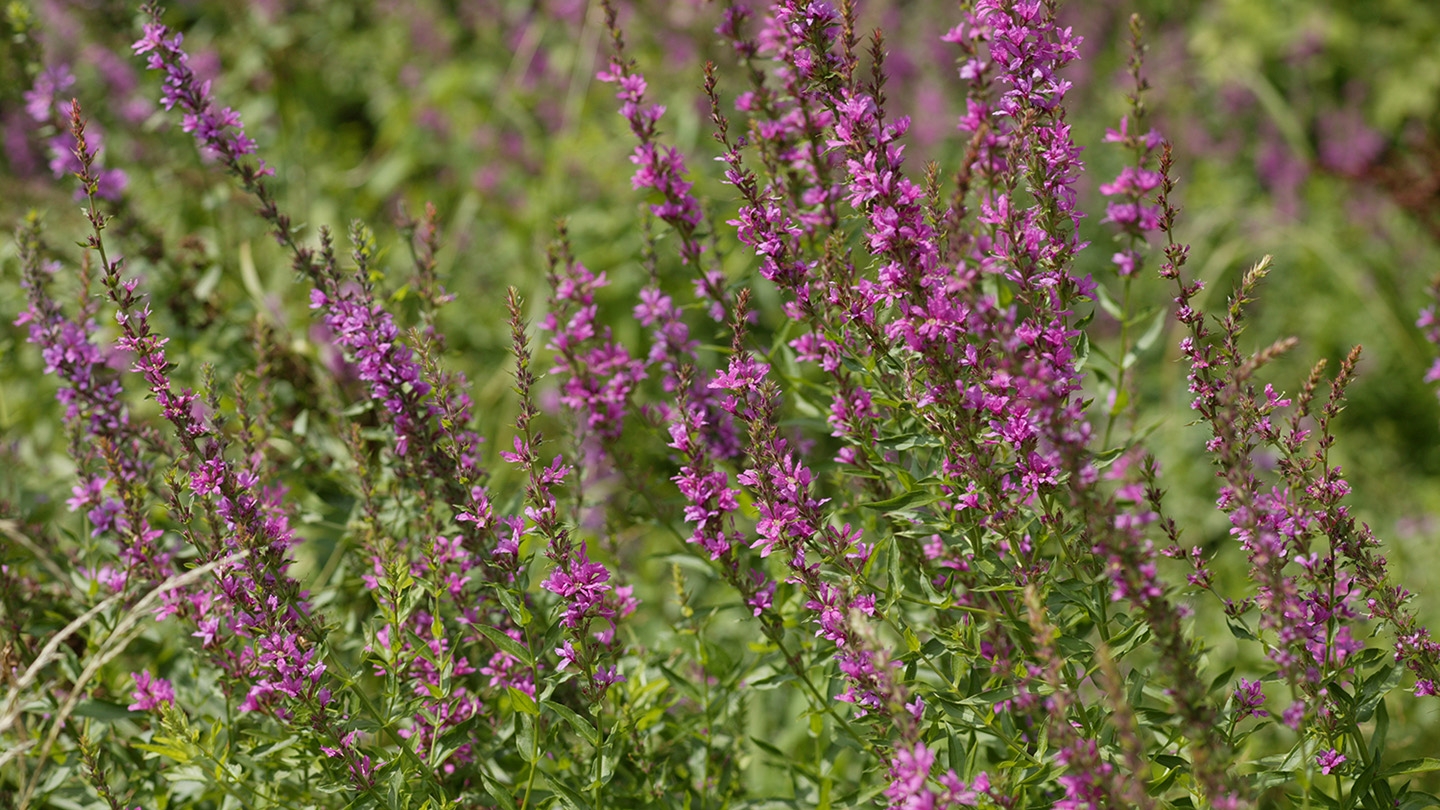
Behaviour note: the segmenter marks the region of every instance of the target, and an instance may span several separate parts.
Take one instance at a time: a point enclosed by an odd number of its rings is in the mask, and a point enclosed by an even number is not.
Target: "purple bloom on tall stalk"
[[[665,111],[664,105],[647,103],[645,96],[648,85],[645,79],[625,57],[613,8],[607,4],[607,23],[615,40],[615,53],[609,65],[596,74],[597,80],[617,85],[616,98],[621,101],[620,113],[627,121],[638,143],[629,160],[637,167],[631,181],[634,189],[653,189],[662,196],[663,202],[651,205],[651,213],[681,231],[683,241],[682,260],[690,263],[698,260],[703,248],[693,235],[701,220],[699,203],[692,192],[693,183],[686,178],[687,171],[683,157],[676,149],[657,143],[657,125]]]
[[[146,6],[152,21],[145,23],[143,37],[134,43],[131,50],[137,55],[146,55],[148,69],[164,71],[161,103],[167,111],[179,106],[183,112],[182,131],[193,134],[206,154],[218,158],[228,166],[238,163],[239,159],[256,151],[256,145],[245,132],[239,114],[229,107],[219,108],[211,94],[211,81],[199,79],[190,63],[190,57],[182,48],[183,34],[172,31],[159,21],[159,9],[153,6]],[[257,175],[269,175],[274,173],[259,159]]]
[[[910,747],[897,750],[890,764],[890,783],[885,792],[891,810],[945,810],[956,807],[979,807],[980,797],[991,795],[990,777],[982,771],[969,785],[962,781],[952,768],[937,780],[943,789],[937,791],[930,785],[930,775],[935,763],[935,754],[922,742]]]
[[[684,520],[694,527],[688,541],[702,547],[714,561],[727,556],[740,536],[733,526],[734,515],[738,508],[739,491],[729,485],[729,473],[715,467],[706,443],[702,438],[708,426],[701,411],[682,398],[675,412],[677,418],[669,427],[671,440],[669,446],[680,453],[682,465],[678,474],[672,478],[687,503],[684,512]],[[690,374],[688,369],[682,375],[682,381]]]
[[[1440,350],[1440,315],[1437,315],[1437,304],[1432,303],[1422,310],[1416,324],[1432,347]],[[1424,382],[1433,384],[1440,381],[1440,356],[1436,356],[1424,378]],[[1440,276],[1430,285],[1430,295],[1432,300],[1440,302]],[[1440,388],[1436,388],[1436,394],[1440,397]]]
[[[631,357],[628,350],[613,340],[608,326],[597,326],[596,292],[608,285],[605,273],[597,275],[572,258],[562,230],[559,246],[552,254],[549,280],[552,291],[547,314],[540,327],[552,335],[548,347],[556,353],[555,366],[550,372],[561,376],[561,402],[577,416],[580,432],[578,438],[583,445],[594,439],[601,445],[619,440],[633,390],[646,377],[644,361]]]
[[[1259,717],[1267,717],[1270,713],[1262,708],[1265,702],[1262,681],[1250,681],[1241,677],[1233,694],[1236,717],[1236,721],[1252,716]]]
[[[1112,260],[1122,278],[1134,277],[1143,254],[1139,249],[1147,233],[1160,230],[1162,212],[1159,206],[1152,202],[1152,192],[1157,189],[1163,180],[1161,173],[1149,167],[1163,139],[1153,128],[1143,136],[1130,133],[1131,115],[1122,116],[1118,130],[1107,130],[1104,141],[1108,143],[1118,143],[1132,152],[1135,163],[1124,167],[1114,181],[1101,185],[1099,189],[1102,194],[1121,199],[1108,204],[1105,222],[1115,224],[1127,240],[1127,247],[1113,255]]]
[[[168,680],[151,675],[148,671],[143,671],[131,673],[136,688],[132,693],[133,702],[127,707],[129,711],[159,711],[163,706],[173,704],[176,699],[172,684]]]
[[[873,712],[893,717],[892,710],[906,703],[887,658],[855,626],[859,616],[875,617],[874,594],[856,592],[865,579],[862,571],[864,554],[853,554],[862,535],[846,524],[842,529],[831,525],[823,509],[826,500],[812,494],[812,473],[778,431],[779,388],[769,376],[769,365],[760,362],[743,346],[749,290],[741,290],[732,329],[735,339],[728,369],[716,375],[709,387],[728,392],[723,407],[751,428],[745,469],[736,479],[751,492],[760,515],[752,548],[759,548],[762,557],[781,550],[791,574],[786,581],[801,587],[817,628],[815,634],[835,643],[835,663],[846,679],[846,690],[835,699],[854,704],[859,718]],[[847,576],[850,585],[842,588],[820,578],[820,563],[809,560],[812,553]]]
[[[1057,758],[1062,765],[1071,766],[1069,771],[1057,778],[1064,790],[1064,797],[1054,804],[1055,810],[1104,810],[1113,806],[1109,783],[1113,779],[1114,765],[1101,761],[1094,740],[1081,742],[1058,753]],[[1072,766],[1083,762],[1083,767],[1077,768]]]
[[[82,169],[74,153],[75,144],[69,131],[70,103],[63,96],[77,81],[67,64],[47,66],[38,74],[32,87],[24,93],[27,114],[38,124],[54,127],[58,132],[46,144],[51,156],[48,166],[55,178],[77,175]],[[95,177],[97,196],[109,200],[118,200],[129,182],[123,170],[92,167]],[[99,155],[103,150],[102,136],[96,127],[89,125],[88,130],[88,146],[95,154],[95,161],[99,162]],[[83,188],[75,192],[75,199],[83,200],[87,194]]]
[[[121,331],[114,345],[133,359],[132,372],[139,374],[175,432],[180,446],[179,460],[196,472],[190,486],[194,499],[210,504],[223,526],[221,547],[206,547],[188,528],[183,531],[207,562],[236,557],[240,561],[217,568],[213,593],[174,594],[182,602],[188,602],[205,642],[218,634],[207,621],[218,618],[226,639],[239,638],[243,649],[238,653],[221,653],[220,660],[237,687],[248,687],[240,711],[265,710],[284,722],[293,719],[299,707],[311,714],[310,725],[330,740],[340,740],[339,718],[327,709],[332,691],[322,684],[327,666],[318,660],[323,642],[306,595],[289,575],[289,551],[297,542],[283,503],[283,488],[262,486],[253,464],[243,466],[226,459],[229,437],[215,424],[213,412],[192,389],[175,386],[170,377],[173,369],[164,348],[169,340],[151,328],[149,304],[135,293],[140,279],[122,277],[123,258],[110,258],[102,235],[108,220],[97,208],[97,177],[79,105],[72,103],[69,116],[81,183],[87,194],[86,215],[92,230],[82,246],[98,258],[102,279]],[[356,788],[371,788],[361,755],[347,743],[341,747],[356,776]],[[177,493],[171,508],[187,511]],[[155,692],[153,682],[147,693],[157,702],[164,696]],[[168,609],[179,610],[173,600]]]
[[[619,86],[615,97],[622,102],[620,111],[638,142],[631,159],[637,168],[631,182],[636,189],[649,188],[659,192],[664,202],[651,205],[651,213],[669,225],[680,238],[680,260],[695,269],[694,288],[697,296],[706,301],[710,318],[721,322],[734,302],[725,287],[724,275],[717,266],[707,269],[700,266],[705,248],[698,237],[703,218],[681,154],[675,149],[659,143],[657,126],[665,106],[646,103],[647,82],[627,56],[613,5],[608,0],[603,4],[612,46],[611,62],[596,78]],[[729,415],[720,409],[712,392],[696,374],[682,374],[682,369],[697,367],[699,342],[694,339],[673,298],[663,291],[652,267],[652,277],[634,309],[637,320],[652,331],[653,339],[647,362],[659,366],[662,388],[669,394],[678,395],[696,411],[684,414],[667,403],[656,403],[653,411],[674,430],[686,420],[694,419],[708,427],[701,433],[713,454],[726,459],[740,454],[737,432]],[[639,370],[629,372],[638,381]],[[717,545],[711,553],[721,552]]]
[[[76,79],[67,64],[57,64],[47,66],[37,74],[33,86],[23,94],[26,111],[33,120],[39,123],[52,123],[57,117],[66,115],[68,111],[61,109],[63,94],[75,84]]]
[[[444,349],[438,335],[428,325],[417,337],[418,352],[405,340],[393,315],[376,298],[369,273],[375,245],[367,229],[357,224],[351,234],[356,271],[349,279],[340,272],[329,232],[322,228],[320,252],[301,245],[289,218],[280,211],[264,179],[272,172],[262,163],[243,160],[256,149],[233,110],[220,108],[180,47],[181,38],[160,24],[158,8],[146,7],[152,19],[135,51],[147,55],[151,68],[165,70],[162,102],[168,108],[181,107],[185,129],[260,201],[260,215],[273,227],[276,240],[293,254],[295,269],[313,282],[312,305],[320,310],[337,343],[346,351],[394,435],[393,451],[401,461],[393,469],[434,497],[453,506],[467,556],[462,572],[441,564],[422,563],[416,575],[432,577],[455,599],[462,628],[497,619],[494,606],[474,591],[464,591],[468,571],[478,569],[484,580],[503,583],[512,580],[518,565],[518,535],[505,539],[485,489],[478,456],[479,437],[469,428],[472,406],[463,375],[442,371],[428,353]],[[433,690],[443,685],[438,672],[425,664],[409,635],[394,627],[381,630],[399,636],[399,656],[416,664],[405,666],[403,676],[424,692],[424,711],[416,716],[415,745],[423,751],[436,742],[444,730],[467,721],[483,705],[462,686],[443,689],[436,699]],[[402,223],[402,230],[423,242],[416,251],[417,289],[424,304],[432,309],[449,299],[434,277],[435,215],[429,209],[424,222]],[[491,681],[534,691],[533,673],[520,673],[497,653],[488,659]],[[429,656],[448,658],[452,677],[480,670],[470,659],[449,653],[451,641],[448,637],[430,645]],[[366,785],[376,766],[347,743],[333,747],[346,759],[358,785]],[[273,684],[263,684],[251,695],[259,706],[271,700]],[[485,643],[465,645],[466,654],[487,655]],[[410,622],[424,622],[430,618],[422,610],[409,615]],[[470,755],[467,745],[452,755],[457,763]],[[318,692],[322,707],[329,702],[330,689]],[[282,679],[278,687],[282,695],[294,679]],[[414,552],[402,541],[399,552],[404,557]],[[434,628],[414,625],[423,638]]]
[[[463,375],[427,369],[405,342],[391,313],[375,300],[367,270],[373,247],[367,230],[357,225],[352,234],[357,270],[353,282],[340,275],[328,231],[322,229],[322,255],[300,245],[290,219],[280,211],[264,179],[274,173],[260,159],[253,165],[242,158],[255,153],[255,144],[244,132],[243,124],[232,108],[219,108],[211,93],[210,82],[200,80],[181,46],[182,36],[160,23],[160,8],[148,4],[145,36],[134,44],[135,53],[146,55],[149,68],[164,71],[162,102],[168,110],[178,106],[185,115],[183,129],[194,134],[203,151],[215,157],[260,200],[260,215],[272,225],[277,241],[292,252],[296,270],[308,276],[313,284],[311,306],[322,310],[328,325],[340,335],[339,342],[352,353],[358,369],[395,432],[395,453],[407,457],[416,449],[422,458],[401,468],[444,492],[444,499],[457,507],[456,518],[468,543],[478,552],[485,546],[494,566],[486,569],[488,576],[506,576],[513,571],[514,557],[495,535],[494,518],[478,464],[478,437],[469,428],[471,405]],[[436,304],[445,296],[422,278],[422,295]]]
[[[410,347],[401,342],[399,329],[390,313],[374,300],[373,293],[365,279],[358,278],[352,281],[336,283],[329,290],[311,289],[310,308],[322,311],[325,323],[331,329],[337,343],[351,355],[360,379],[369,384],[371,397],[392,415],[396,455],[407,456],[412,440],[429,438],[419,418],[438,415],[438,405],[425,402],[431,390]]]
[[[115,367],[123,361],[120,353],[97,342],[96,304],[89,295],[90,279],[88,262],[83,268],[80,312],[69,317],[50,293],[50,282],[59,265],[43,260],[39,219],[31,217],[17,234],[23,275],[20,283],[27,295],[27,307],[14,322],[28,327],[28,341],[40,347],[46,373],[55,375],[62,383],[55,397],[64,407],[63,419],[71,435],[71,449],[79,468],[79,479],[65,505],[73,512],[82,512],[90,522],[92,537],[112,537],[118,543],[121,569],[100,570],[102,583],[114,590],[123,589],[133,574],[141,581],[160,580],[172,573],[172,551],[159,545],[162,532],[151,525],[142,503],[142,492],[152,467],[147,454],[164,446],[152,429],[133,423],[122,399],[122,386]]]
[[[617,84],[622,113],[638,142],[631,160],[638,167],[632,179],[633,187],[659,190],[664,202],[651,206],[651,213],[667,223],[679,237],[681,262],[693,267],[697,275],[693,282],[696,295],[707,303],[709,317],[721,322],[734,304],[719,266],[700,267],[705,249],[699,238],[703,218],[679,151],[659,144],[657,125],[666,108],[645,102],[646,81],[627,54],[613,4],[605,0],[604,7],[612,48],[610,65],[596,76],[599,80]],[[681,400],[679,409],[664,402],[655,404],[651,412],[667,423],[673,443],[681,433],[695,432],[708,445],[694,460],[708,466],[708,457],[732,458],[741,454],[737,429],[701,373],[697,375],[699,342],[693,338],[673,298],[662,290],[652,263],[650,280],[634,310],[636,318],[652,332],[653,340],[647,361],[659,367],[662,389]],[[719,525],[726,510],[722,502],[719,512],[702,505],[726,488],[716,485],[716,473],[704,471],[704,466],[689,465],[678,479],[692,505],[687,510],[687,521],[700,523],[692,540],[699,541],[718,560],[729,548]]]
[[[518,432],[513,441],[513,451],[501,452],[502,458],[527,473],[525,518],[529,525],[522,532],[540,537],[547,543],[544,553],[554,566],[540,586],[560,598],[561,622],[567,640],[555,651],[563,668],[574,664],[584,677],[580,688],[588,700],[598,701],[611,684],[623,680],[612,663],[618,621],[633,612],[638,605],[629,586],[612,586],[612,573],[606,566],[589,558],[587,543],[576,544],[561,518],[556,491],[572,470],[558,454],[547,466],[537,452],[542,438],[531,426],[538,412],[531,393],[536,379],[530,368],[531,356],[518,294],[512,286],[507,295],[513,349],[516,359],[516,389],[521,400],[516,422]]]
[[[834,112],[827,108],[823,91],[810,85],[817,72],[817,57],[837,70],[847,82],[854,67],[853,52],[834,60],[826,48],[817,48],[818,40],[832,35],[834,26],[853,27],[854,19],[843,19],[828,3],[792,4],[774,3],[764,16],[759,32],[753,39],[744,33],[743,24],[751,12],[742,6],[731,6],[722,25],[715,30],[744,58],[752,88],[736,96],[734,108],[751,116],[751,124],[746,139],[758,150],[767,175],[766,193],[806,237],[821,237],[841,224],[837,204],[844,190],[837,167],[843,156],[824,149],[825,133],[834,121]],[[769,57],[771,69],[762,71],[755,63],[756,55]],[[768,82],[772,73],[778,88]]]

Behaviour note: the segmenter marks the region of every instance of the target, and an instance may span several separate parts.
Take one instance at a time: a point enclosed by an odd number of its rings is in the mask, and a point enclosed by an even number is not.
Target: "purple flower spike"
[[[144,26],[144,35],[131,46],[135,55],[147,55],[147,68],[163,71],[161,103],[168,111],[179,106],[183,113],[182,131],[193,134],[205,152],[231,167],[239,165],[241,157],[254,154],[256,146],[246,133],[238,113],[229,107],[217,108],[211,94],[211,82],[199,78],[189,64],[189,56],[181,47],[183,34],[174,33],[159,20],[159,9],[151,5],[147,10],[152,20]],[[274,174],[260,159],[255,174],[260,176]]]
[[[1236,716],[1237,721],[1250,716],[1261,717],[1266,717],[1270,714],[1261,707],[1265,704],[1265,697],[1261,680],[1251,681],[1241,678],[1233,695],[1235,704]]]
[[[147,671],[131,673],[136,688],[132,693],[133,702],[127,708],[131,711],[159,711],[163,706],[173,704],[175,696],[172,684],[167,680],[153,676]]]

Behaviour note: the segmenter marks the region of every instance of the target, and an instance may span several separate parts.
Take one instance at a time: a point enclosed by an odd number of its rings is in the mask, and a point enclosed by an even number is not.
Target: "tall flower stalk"
[[[1142,26],[1132,17],[1126,113],[1112,131],[1074,114],[1081,40],[1054,0],[968,0],[928,25],[926,49],[866,24],[903,17],[853,0],[729,0],[705,9],[605,3],[584,11],[554,4],[492,9],[510,39],[500,85],[536,91],[533,122],[508,95],[485,113],[527,132],[582,122],[590,92],[626,147],[624,199],[642,203],[634,231],[591,227],[624,214],[576,212],[532,274],[544,291],[528,311],[515,282],[506,299],[513,371],[467,377],[448,363],[492,332],[483,315],[443,308],[512,240],[466,241],[469,194],[442,231],[440,206],[374,231],[362,221],[308,238],[280,203],[278,172],[259,153],[268,136],[216,98],[212,66],[148,5],[134,52],[158,77],[159,116],[193,138],[208,169],[175,175],[178,185],[216,172],[240,186],[305,287],[299,302],[268,301],[259,325],[240,324],[222,259],[206,283],[207,328],[185,315],[195,284],[153,306],[178,259],[153,215],[154,178],[126,157],[151,148],[107,118],[107,162],[132,178],[125,190],[99,166],[99,134],[63,96],[89,81],[26,51],[23,147],[62,144],[87,208],[73,302],[36,215],[18,229],[19,325],[52,384],[74,471],[59,499],[25,483],[0,509],[0,805],[45,806],[584,807],[886,806],[891,808],[1419,806],[1428,760],[1396,761],[1420,700],[1436,693],[1438,643],[1355,505],[1335,447],[1348,387],[1365,372],[1358,349],[1294,382],[1277,378],[1293,339],[1250,342],[1271,261],[1258,261],[1221,305],[1207,303],[1180,238],[1176,156],[1148,119]],[[1171,495],[1170,442],[1145,431],[1162,378],[1150,356],[1172,325],[1224,532],[1214,535]],[[896,98],[929,59],[951,74],[957,142],[923,167],[915,153],[931,142]],[[695,138],[695,117],[663,106],[674,70],[650,63],[649,25],[686,18],[686,32],[659,31],[662,49],[714,59],[687,72],[713,138]],[[1094,195],[1116,246],[1087,261],[1081,227],[1085,141],[1115,146],[1123,159]],[[402,94],[369,99],[392,115],[489,84],[485,69],[455,87],[416,56]],[[433,53],[469,48],[490,33],[411,3],[403,27]],[[422,131],[446,143],[462,120],[436,104]],[[43,444],[44,428],[0,447],[6,461]],[[562,116],[545,83],[562,72],[571,77]],[[348,18],[358,30],[400,12],[379,6]],[[484,195],[504,194],[493,166],[473,179]],[[26,15],[12,8],[4,23],[33,45]],[[288,333],[309,299],[309,339]],[[101,210],[117,193],[129,229]],[[216,344],[236,351],[188,373]],[[545,183],[517,193],[553,200]],[[1223,621],[1234,641],[1204,635]]]

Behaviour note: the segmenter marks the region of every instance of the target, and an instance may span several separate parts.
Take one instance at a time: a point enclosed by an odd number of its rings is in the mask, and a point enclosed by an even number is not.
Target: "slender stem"
[[[525,790],[519,810],[525,810],[530,797],[537,769],[540,727],[538,715],[534,720],[534,726],[532,734],[532,742],[529,771],[527,775]],[[535,649],[530,631],[529,622],[522,628],[526,641],[526,648],[530,650],[533,658]],[[535,682],[539,682],[538,660],[532,667],[532,677]]]
[[[540,732],[538,718],[533,719],[532,740],[529,771],[527,777],[524,795],[519,810],[524,810],[528,804],[537,770],[539,739]]]
[[[1119,318],[1121,330],[1115,385],[1116,404],[1109,407],[1105,431],[1103,437],[1102,448],[1109,448],[1113,429],[1120,411],[1120,397],[1125,396],[1126,362],[1130,349],[1129,339],[1131,323],[1131,313],[1130,309],[1132,286],[1132,279],[1126,276],[1122,283],[1122,299]],[[1136,240],[1132,236],[1130,249],[1133,251]]]
[[[602,709],[604,699],[610,695],[608,691],[602,695],[601,700],[595,704],[595,718],[598,744],[597,751],[596,766],[597,770],[596,777],[593,781],[593,793],[595,810],[603,810],[602,793],[602,777],[604,768],[606,743]]]

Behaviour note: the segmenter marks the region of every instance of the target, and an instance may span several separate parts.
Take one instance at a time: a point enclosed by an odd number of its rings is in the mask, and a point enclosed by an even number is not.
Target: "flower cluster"
[[[392,415],[396,454],[406,456],[413,441],[419,447],[429,438],[425,418],[438,414],[438,407],[426,401],[431,390],[411,349],[400,340],[399,330],[390,313],[373,299],[373,294],[364,278],[358,277],[345,285],[336,284],[328,291],[317,288],[310,291],[310,308],[322,311],[325,323],[332,331],[335,341],[351,355],[358,377],[369,385],[371,398]]]
[[[266,711],[282,721],[293,720],[297,707],[313,714],[312,723],[334,740],[339,740],[338,719],[327,711],[333,691],[323,684],[326,667],[316,659],[321,653],[309,600],[289,574],[290,550],[298,541],[290,525],[283,486],[263,486],[254,470],[256,458],[240,465],[226,458],[230,441],[216,419],[214,400],[207,402],[189,387],[176,387],[165,348],[169,340],[151,328],[151,307],[135,292],[141,279],[123,276],[123,259],[110,257],[103,239],[106,219],[96,208],[95,151],[88,146],[85,121],[77,104],[71,104],[70,121],[80,181],[86,192],[91,233],[82,245],[98,258],[102,281],[120,329],[114,348],[132,358],[131,372],[139,375],[177,436],[180,447],[177,459],[191,470],[189,490],[196,502],[206,504],[223,528],[212,547],[189,528],[184,534],[206,561],[218,565],[213,590],[169,590],[157,617],[184,612],[194,623],[205,646],[216,645],[214,656],[232,678],[232,688],[245,690],[240,711]],[[364,756],[347,744],[342,751],[360,785],[370,785],[371,772],[356,769]],[[180,501],[177,486],[170,507],[187,524],[193,519],[190,507]],[[143,540],[151,543],[161,534],[145,525]],[[163,696],[152,683],[147,694],[159,701]],[[238,653],[227,643],[231,638],[243,641]]]
[[[645,362],[630,356],[628,351],[612,339],[608,327],[597,327],[595,293],[609,284],[604,273],[597,275],[577,262],[563,249],[552,264],[550,283],[552,291],[548,312],[540,327],[553,335],[547,347],[556,352],[556,365],[551,373],[563,375],[561,402],[578,416],[582,438],[594,435],[601,443],[619,439],[633,390],[645,377]]]
[[[525,517],[531,525],[522,533],[533,533],[548,543],[544,553],[554,566],[540,587],[560,598],[560,625],[567,639],[554,651],[560,660],[559,669],[574,665],[586,677],[581,691],[594,702],[611,686],[623,679],[615,665],[605,660],[613,656],[619,619],[632,613],[638,605],[631,587],[611,585],[612,574],[606,566],[590,558],[586,542],[573,543],[570,530],[562,524],[556,490],[572,472],[562,456],[556,455],[548,465],[544,464],[537,450],[542,437],[532,428],[532,421],[538,414],[531,393],[536,378],[530,369],[531,357],[519,296],[512,287],[508,301],[511,318],[512,349],[516,357],[516,388],[522,402],[512,451],[501,452],[501,457],[527,474]],[[592,626],[599,621],[603,626],[597,630]]]
[[[49,292],[51,278],[58,267],[43,260],[38,219],[32,219],[18,236],[24,274],[21,283],[27,294],[28,305],[14,323],[28,327],[28,341],[41,347],[45,373],[55,375],[63,383],[57,392],[81,467],[79,479],[65,505],[72,511],[86,514],[93,537],[113,537],[119,544],[120,569],[101,569],[101,581],[113,590],[122,590],[133,572],[143,580],[164,578],[171,570],[172,552],[158,544],[163,532],[152,526],[141,505],[141,492],[152,469],[144,451],[160,445],[154,432],[133,423],[122,399],[122,385],[112,366],[120,359],[117,352],[97,342],[94,304],[86,300],[77,316],[69,317]]]
[[[701,221],[700,205],[692,191],[694,183],[686,179],[687,171],[683,157],[676,149],[656,142],[657,126],[665,111],[665,105],[647,103],[645,96],[648,85],[643,75],[635,71],[631,62],[626,57],[614,7],[606,3],[607,27],[612,36],[615,52],[608,66],[595,75],[599,81],[617,84],[616,98],[621,101],[620,113],[626,120],[638,142],[629,160],[637,167],[631,179],[634,189],[652,189],[660,193],[664,202],[651,205],[651,213],[687,235],[682,248],[682,260],[688,263],[697,262],[704,248],[692,236]]]
[[[48,146],[51,156],[49,167],[56,178],[74,176],[82,169],[74,153],[75,145],[69,132],[70,102],[64,99],[65,92],[75,85],[76,80],[68,65],[59,64],[46,67],[36,76],[34,84],[24,95],[26,111],[33,121],[43,126],[53,126],[57,132],[49,141]],[[118,200],[129,182],[124,170],[96,168],[95,173],[96,195],[106,200]],[[103,141],[99,131],[92,125],[88,130],[88,145],[98,156],[103,150]],[[86,191],[82,188],[76,190],[76,199],[83,199]]]
[[[1113,223],[1130,242],[1127,248],[1113,255],[1112,260],[1123,279],[1136,275],[1142,257],[1135,244],[1147,234],[1161,229],[1161,209],[1149,200],[1163,179],[1159,171],[1148,168],[1162,142],[1161,136],[1153,129],[1142,136],[1129,133],[1131,118],[1126,116],[1121,119],[1118,130],[1107,130],[1104,141],[1108,143],[1116,143],[1131,151],[1135,159],[1135,165],[1125,166],[1113,181],[1100,186],[1101,193],[1120,200],[1108,203],[1104,222]]]
[[[156,677],[147,671],[131,673],[136,688],[132,693],[133,702],[127,708],[131,711],[158,711],[162,706],[174,704],[175,699],[173,685],[166,679]]]
[[[918,743],[911,749],[898,751],[891,765],[891,782],[884,792],[894,810],[937,810],[956,807],[979,807],[982,796],[991,795],[991,786],[988,774],[982,772],[970,783],[963,782],[951,768],[939,780],[943,791],[935,791],[928,783],[935,761],[935,753],[922,743]]]
[[[1383,738],[1402,685],[1435,696],[1440,650],[1369,529],[1353,517],[1349,483],[1330,453],[1358,349],[1328,379],[1321,365],[1293,392],[1263,378],[1291,340],[1250,351],[1240,332],[1269,264],[1246,272],[1228,303],[1207,312],[1176,235],[1174,154],[1145,118],[1139,22],[1132,19],[1129,110],[1102,139],[1128,153],[1124,169],[1097,188],[1120,249],[1097,280],[1080,260],[1081,127],[1067,111],[1080,40],[1052,0],[968,0],[922,53],[858,31],[862,21],[904,21],[850,2],[725,0],[706,22],[744,83],[732,94],[726,65],[706,65],[702,84],[726,198],[702,199],[709,177],[686,139],[664,142],[661,77],[627,52],[616,4],[603,0],[596,16],[537,6],[499,26],[515,53],[502,83],[530,89],[560,51],[550,24],[581,30],[564,72],[588,82],[593,37],[611,39],[603,69],[630,137],[631,189],[645,197],[638,240],[594,251],[561,226],[550,259],[537,349],[517,286],[507,294],[516,411],[471,400],[469,378],[447,368],[442,249],[439,207],[395,223],[413,270],[398,285],[383,236],[356,220],[343,258],[324,227],[311,245],[283,210],[254,140],[153,5],[133,50],[159,75],[159,103],[243,191],[309,288],[312,342],[289,333],[304,304],[266,306],[252,342],[192,375],[188,363],[239,329],[188,328],[186,294],[163,294],[177,257],[148,210],[122,195],[118,221],[100,208],[122,183],[98,167],[99,138],[64,94],[82,82],[58,65],[39,71],[23,100],[39,144],[61,127],[56,166],[79,176],[87,223],[75,303],[61,304],[62,264],[33,216],[18,233],[24,329],[57,394],[74,470],[65,538],[7,517],[0,591],[0,676],[15,687],[0,703],[0,794],[21,762],[19,806],[70,801],[42,780],[74,749],[95,793],[110,806],[241,799],[273,804],[539,807],[554,804],[729,806],[777,799],[753,785],[755,758],[793,778],[787,802],[881,802],[894,809],[1248,807],[1279,781],[1304,802],[1375,806],[1416,803],[1382,773]],[[1144,425],[1155,389],[1140,377],[1173,320],[1227,537],[1184,539]],[[916,170],[917,135],[888,92],[926,57],[953,60],[964,97],[958,159]],[[71,722],[120,702],[151,728],[145,761],[203,763],[209,782],[186,795],[148,770],[112,789],[104,768],[132,724]],[[1220,613],[1244,655],[1225,673],[1190,615]],[[459,48],[416,6],[410,37]],[[635,244],[643,278],[621,279],[624,246]],[[675,53],[704,46],[703,33],[661,38]],[[477,424],[502,437],[490,471]],[[1419,326],[1440,345],[1440,315],[1429,309]],[[419,113],[427,132],[447,129],[445,111]],[[673,599],[657,593],[658,565],[673,572]],[[454,345],[474,348],[489,331],[481,323]],[[1161,281],[1143,276],[1152,239]],[[32,629],[74,616],[46,641]],[[187,731],[191,718],[217,724],[216,735]],[[810,733],[783,731],[797,707]],[[551,98],[537,118],[561,126]]]
[[[871,712],[889,713],[891,705],[904,704],[885,658],[855,627],[858,615],[875,618],[875,595],[857,592],[853,587],[839,587],[820,578],[821,564],[811,561],[811,553],[845,572],[855,584],[864,580],[862,572],[868,554],[860,533],[847,524],[842,528],[833,526],[823,511],[825,500],[812,495],[813,475],[778,431],[776,416],[779,404],[776,384],[768,377],[770,369],[739,345],[744,333],[743,304],[735,323],[736,347],[728,368],[713,379],[711,387],[729,392],[723,406],[751,428],[746,468],[736,480],[750,490],[758,508],[757,538],[751,545],[764,557],[782,549],[790,573],[787,582],[801,586],[818,635],[834,643],[836,665],[846,678],[846,690],[835,699],[856,705],[858,717]]]
[[[167,111],[179,106],[183,113],[181,130],[194,136],[204,152],[230,167],[239,165],[241,158],[255,153],[257,144],[246,134],[239,114],[229,107],[217,107],[211,92],[211,82],[198,77],[189,62],[189,54],[182,48],[183,34],[173,31],[159,21],[159,9],[149,5],[146,10],[151,20],[145,24],[143,36],[132,45],[135,55],[146,55],[148,69],[163,71],[161,103]],[[273,175],[273,171],[260,160],[255,172],[259,175]]]

